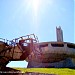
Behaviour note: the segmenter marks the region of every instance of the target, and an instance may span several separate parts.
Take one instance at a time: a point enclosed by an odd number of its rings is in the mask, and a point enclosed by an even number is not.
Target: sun
[[[29,5],[35,17],[36,15],[37,17],[37,13],[38,14],[41,3],[42,0],[29,0],[28,3],[29,1]]]
[[[32,10],[32,12],[34,15],[38,15],[38,13],[40,10],[44,11],[42,10],[46,8],[46,6],[51,5],[53,4],[53,0],[25,0],[27,6],[26,7],[27,12],[28,11]]]
[[[27,4],[27,10],[32,10],[32,11],[35,16],[38,12],[41,4],[41,0],[26,0]]]
[[[38,12],[40,5],[40,0],[31,0],[31,3],[32,9],[35,13]]]
[[[28,19],[29,19],[31,28],[33,27],[33,30],[38,32],[40,25],[40,20],[42,17],[42,12],[44,14],[45,11],[46,13],[46,6],[47,8],[50,4],[51,6],[51,4],[53,0],[24,0],[23,2],[23,6],[25,11],[24,14],[26,15],[27,13]]]

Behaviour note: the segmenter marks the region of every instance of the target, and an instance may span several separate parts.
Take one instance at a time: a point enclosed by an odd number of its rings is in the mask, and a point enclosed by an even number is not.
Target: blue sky
[[[74,0],[0,0],[0,37],[3,38],[11,40],[15,38],[29,34],[32,34],[33,33],[38,36],[40,42],[51,41],[56,41],[56,26],[61,26],[62,30],[63,28],[64,41],[67,42],[71,42],[75,43],[75,38],[74,40],[75,34],[74,36],[75,31],[74,26],[75,25],[74,22]],[[19,67],[19,63],[20,65],[21,66],[26,66],[26,63],[21,61],[22,62],[17,62]],[[10,65],[8,66],[14,65],[14,64],[12,61],[11,64],[9,63]],[[17,65],[15,62],[15,66]]]

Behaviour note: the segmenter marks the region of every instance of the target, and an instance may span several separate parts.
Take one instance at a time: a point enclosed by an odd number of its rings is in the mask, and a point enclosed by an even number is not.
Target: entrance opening
[[[24,61],[12,61],[5,66],[7,67],[12,67],[10,68],[15,67],[27,68],[28,62]]]

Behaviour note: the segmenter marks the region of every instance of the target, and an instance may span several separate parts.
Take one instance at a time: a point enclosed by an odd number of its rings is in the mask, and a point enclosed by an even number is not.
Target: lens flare
[[[36,15],[38,11],[40,6],[40,0],[31,0],[31,4],[33,12],[34,12]]]
[[[30,25],[33,32],[34,29],[34,31],[38,32],[39,31],[40,23],[41,14],[45,12],[46,8],[48,5],[48,4],[51,5],[53,0],[24,0],[23,4],[24,2],[25,13],[29,15],[27,16],[31,18],[29,18],[30,21]],[[32,28],[33,26],[33,29]]]

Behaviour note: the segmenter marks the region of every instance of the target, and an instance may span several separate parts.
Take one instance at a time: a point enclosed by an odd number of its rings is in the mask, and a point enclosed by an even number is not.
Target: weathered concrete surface
[[[33,52],[28,56],[28,60],[27,61],[29,62],[28,67],[30,68],[32,68],[35,67],[33,68],[38,67],[36,68],[43,67],[47,67],[45,68],[50,67],[70,67],[68,66],[72,67],[74,63],[75,64],[74,60],[75,56],[75,44],[68,43],[62,42],[42,42],[44,43],[39,43],[39,47],[35,47],[34,50],[35,52]],[[6,50],[0,54],[0,56],[4,56],[0,58],[0,64],[1,62],[4,66],[4,63],[5,65],[8,63],[5,63],[9,61],[12,60],[21,60],[21,55],[25,56],[25,54],[23,54],[22,50],[19,50],[21,49],[17,46],[14,47],[10,50]],[[4,42],[0,43],[1,48],[4,48],[8,46],[6,46],[2,43]],[[41,54],[38,54],[38,52],[36,54],[36,49],[38,51],[41,51]],[[73,59],[73,63],[72,65],[72,58]],[[9,58],[6,58],[7,57]]]
[[[69,68],[74,67],[73,62],[72,64],[71,58],[68,58],[64,60],[59,62],[49,63],[40,63],[32,61],[29,62],[27,67],[30,68],[52,68],[50,67],[55,68],[64,68],[62,67]]]
[[[0,71],[0,75],[19,75],[20,71],[18,70],[13,69],[8,67],[2,67]]]
[[[33,72],[31,73],[32,72],[29,72],[25,73],[5,73],[1,74],[0,72],[0,75],[58,75],[56,74],[50,74],[38,73]]]
[[[50,74],[38,73],[33,73],[35,72],[29,73],[29,72],[22,75],[56,75],[54,74]]]
[[[48,74],[42,73],[30,72],[23,73],[19,70],[17,70],[7,67],[3,67],[0,72],[0,75],[58,75],[56,74]]]
[[[30,59],[26,59],[28,62],[32,60],[32,61],[41,62],[53,62],[57,61],[55,62],[63,60],[69,57],[74,58],[75,58],[75,44],[63,42],[41,42],[43,43],[39,43],[39,50],[37,47],[35,51],[36,53],[37,48],[39,52],[40,50],[42,55],[38,56],[40,55],[37,53],[32,54],[32,52],[30,56],[32,57],[27,57]],[[37,59],[38,59],[38,60],[37,61]],[[48,60],[47,61],[47,59],[48,59]]]

